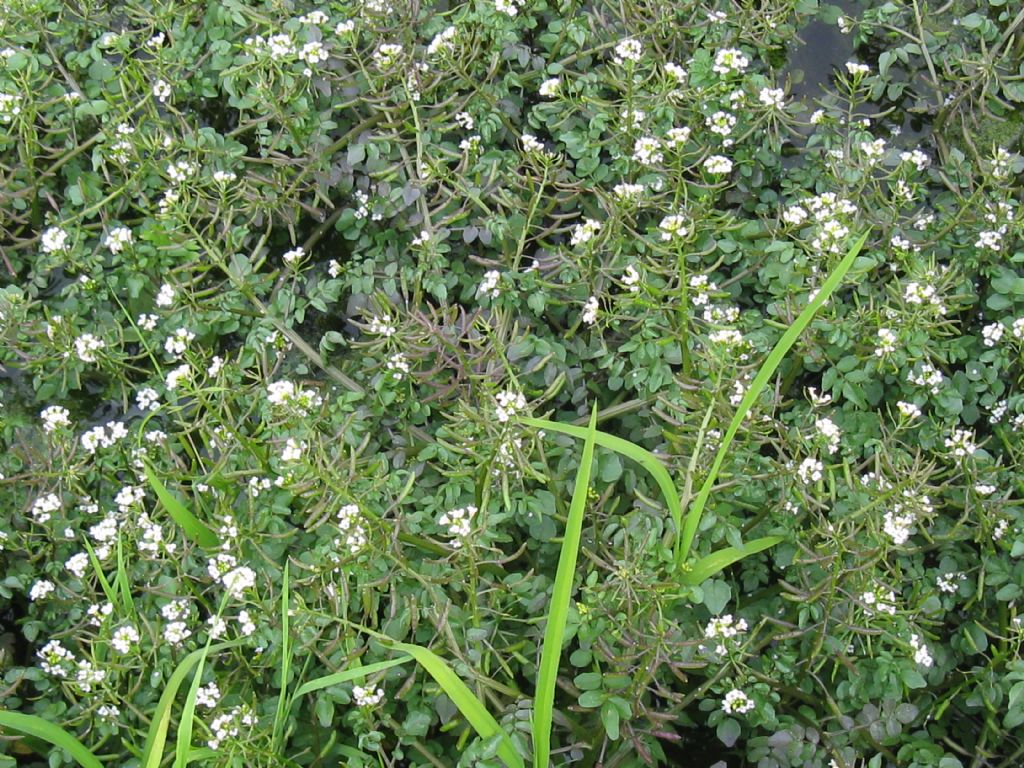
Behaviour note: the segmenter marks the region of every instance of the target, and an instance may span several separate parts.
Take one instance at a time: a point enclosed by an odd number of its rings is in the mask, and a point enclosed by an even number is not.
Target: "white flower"
[[[40,416],[43,422],[43,428],[46,433],[51,433],[61,427],[66,427],[70,426],[70,412],[65,408],[61,406],[49,406],[41,411]]]
[[[215,708],[221,697],[221,691],[215,681],[201,687],[197,690],[196,701],[197,705],[210,709]]]
[[[667,62],[664,66],[667,73],[679,83],[682,84],[687,80],[688,74],[685,68],[673,62]]]
[[[766,88],[761,89],[759,93],[759,101],[764,105],[772,109],[781,110],[784,108],[785,100],[785,93],[782,89],[776,88]]]
[[[627,287],[629,291],[635,293],[639,291],[640,274],[633,265],[628,265],[625,270],[622,279],[623,284]]]
[[[139,315],[136,321],[140,328],[144,330],[150,331],[155,329],[158,323],[159,319],[158,315],[144,313]]]
[[[915,662],[924,667],[929,668],[933,666],[933,659],[927,646],[922,642],[917,634],[911,634],[911,638],[910,643],[915,652],[914,655]]]
[[[312,41],[305,43],[298,53],[298,58],[311,66],[324,62],[328,59],[328,52],[324,45],[318,41]]]
[[[648,166],[655,165],[662,162],[664,156],[661,150],[661,143],[657,138],[648,136],[637,139],[634,146],[634,152],[632,156],[635,161]]]
[[[709,173],[718,174],[727,174],[731,172],[733,167],[732,161],[724,156],[716,155],[710,155],[704,162],[704,167]]]
[[[922,413],[921,408],[917,405],[911,402],[903,401],[897,401],[897,408],[903,417],[911,420],[915,420],[921,417]]]
[[[585,219],[583,223],[576,225],[571,236],[570,243],[573,247],[586,243],[593,239],[600,231],[602,226],[600,222],[592,219]]]
[[[535,153],[546,155],[546,152],[543,144],[533,134],[523,133],[520,140],[525,151]]]
[[[942,592],[948,594],[954,594],[958,592],[959,588],[959,584],[965,577],[964,572],[952,572],[939,575],[936,580],[936,586]]]
[[[830,418],[821,418],[816,420],[815,427],[819,434],[827,440],[829,452],[834,454],[838,449],[841,437],[841,431]]]
[[[581,318],[584,324],[588,325],[592,325],[596,322],[599,305],[598,300],[596,296],[590,296],[585,303]]]
[[[0,122],[6,123],[10,123],[13,117],[21,114],[21,107],[17,96],[4,92],[0,92]]]
[[[673,127],[666,133],[665,140],[665,144],[671,148],[676,148],[686,143],[689,139],[692,133],[689,127],[684,126],[682,127]]]
[[[175,296],[175,289],[170,285],[165,283],[162,284],[156,297],[155,302],[158,307],[169,307],[173,304]]]
[[[455,114],[455,122],[462,128],[468,131],[473,131],[475,124],[473,117],[467,112],[463,111]]]
[[[133,233],[128,227],[115,227],[108,232],[105,238],[104,243],[110,252],[115,255],[121,253],[125,247],[133,245]]]
[[[193,373],[192,369],[188,363],[184,363],[169,372],[165,378],[165,386],[168,391],[174,391],[184,382],[191,381]]]
[[[199,170],[196,164],[186,160],[181,160],[170,163],[167,167],[167,173],[172,182],[181,183],[185,181],[196,174]],[[177,200],[176,193],[174,199],[166,198],[168,206]]]
[[[400,56],[403,51],[403,45],[386,43],[379,46],[373,55],[376,64],[381,68],[387,68],[394,64],[396,59]]]
[[[642,196],[644,189],[643,185],[630,183],[620,183],[615,186],[613,190],[615,197],[622,201],[633,201]],[[1024,323],[1022,323],[1022,329],[1024,329]]]
[[[542,82],[539,88],[539,95],[543,97],[550,98],[556,97],[559,93],[561,82],[559,78],[555,77],[546,80]]]
[[[32,586],[29,592],[29,599],[33,601],[41,600],[46,598],[55,590],[55,586],[51,581],[43,579],[44,580],[37,580]]]
[[[168,337],[165,341],[164,347],[167,354],[175,358],[180,358],[187,349],[190,342],[195,339],[195,334],[186,328],[178,328],[172,336]]]
[[[615,64],[622,65],[627,61],[637,63],[642,59],[643,49],[639,41],[629,38],[621,41],[615,46],[613,60]]]
[[[869,67],[863,64],[851,61],[845,62],[845,67],[848,73],[852,75],[863,75],[868,74],[870,70]]]
[[[745,692],[739,689],[731,689],[725,696],[722,702],[722,709],[728,714],[745,714],[754,708],[754,703]]]
[[[152,95],[161,103],[165,103],[172,93],[172,89],[169,83],[159,78],[154,84],[152,88]]]
[[[974,439],[975,436],[973,431],[968,429],[956,429],[944,442],[945,446],[950,449],[954,456],[962,458],[975,453],[977,449]]]
[[[385,694],[381,688],[364,687],[357,685],[353,687],[353,699],[357,706],[372,707],[379,705],[382,701]]]
[[[390,316],[385,314],[379,317],[374,314],[369,325],[368,330],[370,333],[384,336],[385,338],[389,338],[395,334],[396,328],[392,323]]]
[[[878,344],[873,353],[880,358],[895,351],[898,339],[895,333],[890,328],[882,328],[877,332]]]
[[[527,403],[525,397],[520,393],[515,392],[511,390],[507,390],[500,393],[496,396],[497,405],[495,411],[496,417],[499,423],[507,423],[509,420],[520,412],[526,409]]]
[[[726,75],[733,72],[740,73],[744,71],[750,63],[748,59],[740,50],[729,48],[716,51],[714,63],[712,68],[715,73]]]
[[[705,119],[705,124],[710,128],[711,132],[722,136],[726,136],[730,135],[737,122],[737,118],[733,114],[722,111],[718,111]]]
[[[447,526],[449,535],[454,539],[450,544],[455,548],[460,548],[463,544],[462,540],[470,534],[472,521],[478,511],[477,507],[473,505],[451,510],[441,515],[438,520],[438,525]]]
[[[111,640],[111,646],[119,653],[124,654],[128,653],[133,645],[139,642],[140,636],[136,628],[131,625],[125,625],[114,630]]]
[[[675,214],[664,217],[661,221],[659,225],[662,241],[669,241],[675,238],[680,239],[685,238],[690,234],[690,230],[687,217],[681,214]]]
[[[285,252],[282,257],[285,264],[292,265],[298,262],[304,257],[305,253],[304,249],[300,246]]]
[[[987,347],[995,347],[1004,335],[1005,329],[1003,325],[997,322],[984,326],[982,330],[983,344]]]
[[[804,484],[808,484],[820,481],[823,476],[823,463],[812,457],[808,457],[803,460],[797,469],[797,473],[800,479]]]
[[[434,37],[428,46],[427,51],[427,56],[434,56],[440,53],[452,51],[453,45],[453,41],[457,34],[457,29],[453,26],[448,26]]]
[[[497,299],[500,295],[500,290],[499,286],[500,276],[500,272],[496,270],[490,270],[485,273],[478,287],[477,294],[480,295],[488,296],[492,299]]]
[[[510,17],[514,17],[518,15],[520,8],[519,0],[495,0],[495,9],[499,12],[504,14]]]
[[[912,513],[900,514],[901,505],[897,505],[897,510],[889,510],[884,513],[883,522],[883,531],[892,539],[894,544],[900,546],[906,543],[913,531],[913,526],[915,521],[915,517]]]
[[[41,234],[41,247],[44,253],[50,254],[63,252],[67,251],[69,235],[66,231],[58,227],[50,227]]]
[[[93,363],[97,361],[97,357],[96,353],[105,348],[106,345],[104,341],[91,334],[87,333],[76,338],[74,344],[77,357],[83,362],[88,363]]]

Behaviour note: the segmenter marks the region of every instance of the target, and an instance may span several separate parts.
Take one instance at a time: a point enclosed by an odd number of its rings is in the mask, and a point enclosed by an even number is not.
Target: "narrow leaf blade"
[[[38,716],[6,711],[0,711],[0,727],[38,738],[59,748],[66,750],[82,768],[104,768],[99,759],[74,736],[63,728]]]
[[[582,529],[588,494],[595,446],[597,439],[597,410],[595,404],[585,436],[582,458],[577,474],[560,553],[547,620],[535,695],[533,720],[534,768],[548,768],[555,687],[557,678]]]
[[[742,548],[730,547],[723,548],[700,559],[687,570],[683,570],[680,574],[680,580],[687,585],[698,585],[717,574],[729,566],[747,557],[769,548],[783,541],[783,536],[770,536],[761,538],[745,543]]]
[[[698,528],[709,495],[733,440],[743,421],[794,343],[809,324],[818,310],[827,300],[838,286],[855,261],[869,234],[869,230],[856,240],[846,255],[824,282],[815,297],[810,301],[791,326],[787,329],[766,358],[739,405],[720,445],[708,474],[697,496],[687,512],[683,523],[681,544],[677,552],[677,567],[683,562],[688,555]]]
[[[189,510],[167,490],[148,463],[144,463],[144,471],[148,481],[162,504],[171,516],[191,539],[204,548],[215,548],[220,544],[217,535],[205,525]]]

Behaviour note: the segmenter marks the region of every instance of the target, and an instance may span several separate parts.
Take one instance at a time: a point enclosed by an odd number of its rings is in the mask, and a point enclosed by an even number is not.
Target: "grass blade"
[[[698,585],[738,561],[769,548],[783,541],[783,536],[770,536],[761,538],[745,543],[742,548],[728,547],[721,549],[702,558],[687,569],[680,572],[680,580],[687,585]]]
[[[484,706],[448,665],[445,661],[428,649],[418,645],[392,642],[392,646],[414,658],[433,678],[440,686],[481,738],[488,740],[499,734],[501,738],[497,753],[509,768],[525,768],[525,763],[516,750],[510,738]]]
[[[0,727],[40,739],[68,752],[81,768],[105,768],[99,759],[74,736],[63,728],[42,718],[37,716],[7,711],[0,711]]]
[[[280,688],[272,735],[272,750],[274,754],[278,754],[287,712],[287,683],[290,670],[291,656],[289,613],[289,565],[286,561],[283,573],[282,594],[281,598],[282,656],[280,675]]]
[[[683,524],[680,546],[677,550],[676,565],[680,566],[688,555],[698,528],[706,503],[732,441],[746,416],[792,346],[811,321],[818,310],[827,300],[840,283],[854,262],[869,234],[869,230],[856,240],[846,255],[824,282],[818,292],[782,336],[768,355],[744,396],[722,440],[708,474],[697,496],[687,512]]]
[[[208,549],[217,547],[219,543],[217,535],[204,524],[166,489],[148,463],[144,463],[144,471],[147,479],[160,501],[171,516],[191,539],[201,546]]]
[[[602,447],[615,451],[639,464],[650,473],[658,485],[664,497],[678,537],[681,527],[682,510],[680,498],[671,477],[659,458],[649,451],[625,439],[600,431],[595,431],[595,442]],[[542,429],[557,432],[585,440],[588,433],[588,428],[556,422],[551,420],[523,417],[520,422]]]
[[[409,662],[411,657],[407,654],[397,659],[351,668],[307,681],[296,690],[292,698],[292,704],[302,696],[318,690],[357,679]]]
[[[548,768],[555,687],[562,650],[563,639],[575,573],[583,520],[585,512],[597,433],[596,427],[597,409],[595,403],[585,435],[582,458],[577,474],[564,534],[547,619],[535,694],[533,716],[534,768]]]
[[[194,755],[191,744],[197,695],[210,645],[209,639],[204,647],[196,665],[196,669],[182,710],[181,717],[177,730],[174,768],[185,768]]]
[[[190,671],[201,659],[205,659],[209,652],[217,652],[240,644],[242,640],[233,640],[196,650],[186,656],[171,675],[154,711],[142,756],[142,768],[158,768],[162,759],[174,700],[183,681]]]

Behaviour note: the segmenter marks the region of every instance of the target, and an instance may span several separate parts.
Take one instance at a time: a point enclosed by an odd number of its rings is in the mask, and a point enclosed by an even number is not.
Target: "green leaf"
[[[219,547],[219,540],[216,534],[202,523],[198,518],[170,493],[155,474],[148,462],[144,462],[144,471],[147,479],[161,503],[186,534],[190,538],[202,547],[209,549]]]
[[[800,335],[810,323],[816,313],[841,283],[866,241],[870,231],[867,231],[856,240],[846,255],[824,282],[814,297],[778,341],[765,360],[746,392],[723,438],[707,476],[697,496],[687,512],[676,553],[676,563],[679,567],[689,554],[707,501],[732,442],[745,418],[785,357]]]
[[[741,733],[741,726],[737,721],[731,718],[726,718],[719,723],[716,729],[717,738],[727,747],[732,747],[738,739]]]
[[[430,674],[482,739],[486,741],[499,735],[500,739],[497,754],[510,768],[525,768],[525,764],[508,735],[484,706],[448,665],[445,661],[428,649],[418,645],[394,642],[385,636],[374,633],[375,637],[385,642],[391,642],[391,646],[410,655]]]
[[[731,589],[728,583],[722,580],[710,580],[702,584],[703,598],[703,603],[713,615],[718,615],[725,607],[731,597]]]
[[[609,739],[614,741],[619,739],[620,714],[617,708],[609,701],[604,703],[600,712],[601,719]]]
[[[555,687],[575,572],[597,436],[597,409],[595,403],[586,432],[582,456],[576,479],[561,547],[544,637],[533,709],[534,768],[548,768]]]
[[[6,711],[0,711],[0,726],[13,731],[42,740],[68,752],[77,763],[84,768],[104,768],[100,760],[73,735],[61,727],[38,716]]]
[[[162,760],[174,700],[182,683],[192,668],[209,654],[239,645],[243,640],[238,639],[206,647],[192,652],[183,659],[170,677],[153,713],[142,756],[142,768],[158,768]]]
[[[659,458],[649,451],[627,440],[599,431],[595,431],[595,440],[598,445],[617,452],[639,464],[651,474],[665,497],[667,507],[677,532],[680,530],[682,512],[680,498],[671,477]],[[556,432],[583,439],[587,437],[588,429],[545,419],[529,418],[521,418],[520,422],[545,430]]]
[[[686,586],[693,586],[701,584],[727,567],[750,555],[755,554],[771,547],[783,541],[783,537],[777,536],[767,536],[747,542],[742,548],[727,547],[705,556],[681,572],[680,579]]]
[[[405,654],[399,658],[352,668],[316,678],[305,683],[296,690],[292,698],[292,706],[302,696],[315,691],[365,677],[384,670],[406,663],[410,660],[411,655]]]

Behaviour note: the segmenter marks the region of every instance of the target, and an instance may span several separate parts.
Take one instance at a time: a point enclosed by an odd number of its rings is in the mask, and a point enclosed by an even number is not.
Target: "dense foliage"
[[[653,476],[619,452],[597,448],[555,698],[553,761],[559,765],[937,766],[1017,766],[1024,760],[1024,631],[1018,611],[1024,583],[1024,368],[1024,275],[1020,209],[1024,15],[1006,0],[953,0],[938,9],[910,0],[819,7],[813,0],[759,2],[478,0],[472,3],[143,0],[6,0],[0,19],[0,562],[0,710],[36,716],[59,726],[112,765],[143,766],[151,727],[167,717],[167,763],[219,766],[502,766],[499,736],[485,740],[425,666],[412,659],[297,696],[303,682],[396,659],[396,641],[428,648],[452,667],[528,759],[540,648],[582,443],[523,421],[531,415],[582,425],[596,403],[599,428],[658,454],[686,507],[694,503],[733,415],[765,357],[862,233],[870,233],[850,272],[804,331],[730,445],[683,564],[677,527]],[[73,764],[72,754],[0,720],[0,765]],[[691,587],[682,576],[699,556],[769,535],[784,539]],[[814,35],[825,40],[836,67],[796,67]],[[182,694],[157,706],[176,668],[185,676]]]

